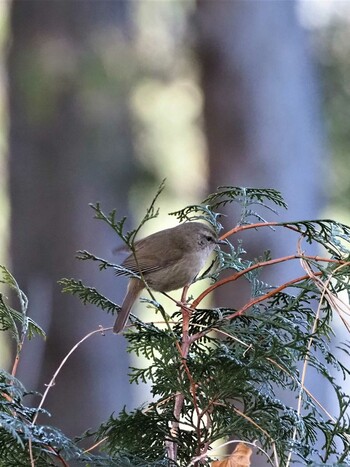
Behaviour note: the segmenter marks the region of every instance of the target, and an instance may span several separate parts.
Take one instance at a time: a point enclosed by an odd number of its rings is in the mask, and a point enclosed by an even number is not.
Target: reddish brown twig
[[[189,333],[189,325],[191,313],[192,310],[186,306],[186,299],[188,287],[184,287],[181,298],[182,324],[182,338],[181,343],[176,340],[176,346],[179,352],[183,369],[187,376],[190,387],[190,392],[192,396],[193,405],[199,421],[201,418],[201,412],[197,400],[197,396],[196,389],[197,385],[193,378],[186,361],[190,348],[191,343],[193,342]],[[174,420],[171,426],[171,436],[173,439],[177,437],[179,426],[179,421],[185,397],[180,391],[175,395],[174,410],[173,412],[174,416]],[[170,440],[166,442],[167,446],[168,457],[175,462],[177,461],[177,442]],[[200,442],[201,434],[200,425],[198,422],[196,429],[198,441],[198,449],[200,454]]]
[[[269,298],[283,290],[295,284],[309,278],[308,274],[294,279],[293,279],[272,290],[265,294],[259,297],[255,298],[251,300],[247,303],[239,310],[224,318],[229,320],[241,315],[250,308],[255,305]],[[314,274],[318,276],[323,273],[320,272]]]
[[[63,359],[55,372],[48,385],[42,397],[31,425],[35,425],[37,419],[40,411],[45,401],[49,391],[54,385],[57,377],[62,368],[65,364],[69,358],[74,352],[82,343],[93,335],[98,333],[100,334],[107,330],[113,329],[111,328],[103,328],[100,326],[98,330],[95,330],[89,333],[85,336],[76,344],[72,348],[68,353]]]
[[[233,228],[226,232],[219,238],[224,239],[225,239],[230,236],[238,232],[239,232],[252,229],[257,229],[261,227],[274,227],[278,226],[287,228],[294,231],[298,233],[301,233],[297,228],[291,225],[278,223],[279,222],[265,222],[263,223],[258,223],[246,225],[240,225]]]
[[[220,280],[216,282],[210,286],[204,291],[192,302],[191,307],[195,309],[204,298],[210,293],[217,288],[227,283],[235,281],[249,272],[255,269],[267,266],[273,265],[292,260],[297,259],[304,259],[311,260],[319,262],[332,262],[342,264],[346,264],[346,261],[326,258],[321,257],[317,256],[304,255],[300,254],[295,254],[287,256],[257,263],[241,271],[235,273],[230,276]]]

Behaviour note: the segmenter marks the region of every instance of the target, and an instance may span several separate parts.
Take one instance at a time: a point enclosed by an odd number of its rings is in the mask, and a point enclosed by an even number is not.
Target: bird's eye
[[[207,237],[206,235],[206,239],[208,242],[212,242],[213,241],[213,237],[208,235]]]

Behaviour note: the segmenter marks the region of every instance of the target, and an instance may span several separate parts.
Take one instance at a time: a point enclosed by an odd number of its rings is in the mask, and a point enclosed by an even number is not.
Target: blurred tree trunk
[[[307,48],[307,36],[297,21],[294,2],[256,2],[252,1],[218,2],[199,0],[196,19],[198,27],[198,49],[202,73],[202,86],[204,94],[204,117],[209,156],[209,189],[214,190],[220,185],[246,186],[275,188],[281,191],[289,206],[288,212],[280,211],[280,220],[286,219],[315,218],[323,206],[324,194],[322,189],[325,169],[323,129],[320,118],[320,107],[316,77]],[[259,233],[259,244],[256,243],[257,233],[251,235],[255,240],[249,247],[252,258],[261,253],[261,245],[271,248],[274,255],[286,254],[285,240],[265,230]],[[233,224],[237,223],[237,211],[233,205],[226,223]],[[276,220],[272,213],[266,213],[269,219]],[[249,239],[249,235],[243,237]]]
[[[204,96],[204,117],[209,156],[209,183],[212,192],[220,185],[266,187],[275,188],[281,191],[290,207],[287,213],[281,212],[279,219],[286,220],[318,217],[324,201],[322,188],[325,173],[323,129],[320,119],[320,106],[316,77],[308,51],[306,34],[298,23],[295,10],[295,2],[222,1],[198,0],[195,20],[198,27],[198,51],[202,74],[202,85]],[[270,249],[274,258],[296,252],[296,236],[277,235],[267,229],[262,231],[241,235],[248,257],[255,258],[262,254],[263,249]],[[221,288],[215,299],[217,304],[238,307],[247,301],[248,290],[241,281],[237,286]],[[295,262],[284,266],[264,278],[267,282],[279,284],[286,278],[303,274],[299,264]],[[232,227],[237,223],[238,213],[236,206],[231,206],[227,212],[228,216],[223,222]],[[265,460],[260,457],[253,465],[265,465]],[[271,220],[277,220],[272,213],[266,212],[266,217]]]
[[[88,207],[89,202],[101,201],[106,211],[116,207],[123,215],[127,213],[128,191],[134,176],[133,153],[127,99],[132,67],[128,45],[130,32],[129,5],[127,1],[90,1],[86,2],[25,0],[11,2],[10,24],[12,37],[8,58],[10,127],[10,173],[12,270],[30,300],[30,314],[49,332],[46,343],[35,341],[27,344],[20,367],[20,376],[28,388],[43,392],[60,361],[75,343],[100,324],[111,327],[113,320],[92,307],[83,307],[77,298],[62,294],[56,281],[63,277],[82,278],[84,282],[99,287],[116,302],[120,302],[124,284],[110,275],[99,273],[93,265],[79,262],[74,258],[77,249],[87,249],[106,257],[118,243],[118,239],[102,224],[92,219],[93,213]],[[108,333],[105,337],[97,336],[84,343],[68,362],[59,375],[45,406],[54,417],[45,423],[56,424],[69,435],[76,434],[105,420],[112,412],[120,409],[119,394],[128,394],[130,403],[132,399],[126,374],[128,362],[117,358],[124,350],[124,339]]]

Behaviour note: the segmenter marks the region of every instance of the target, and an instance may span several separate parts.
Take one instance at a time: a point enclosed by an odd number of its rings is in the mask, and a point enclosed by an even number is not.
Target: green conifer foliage
[[[191,466],[208,465],[217,458],[213,442],[224,442],[231,437],[248,444],[270,460],[273,466],[286,466],[293,462],[322,465],[350,465],[349,396],[338,381],[349,379],[349,369],[345,362],[349,357],[349,343],[336,341],[332,319],[335,313],[339,315],[345,327],[349,330],[349,305],[343,301],[349,294],[349,257],[350,227],[331,220],[296,221],[283,223],[267,220],[266,216],[274,215],[276,208],[287,208],[281,194],[271,189],[221,187],[198,205],[193,205],[173,214],[179,221],[200,220],[209,222],[227,243],[217,253],[215,261],[196,281],[210,278],[211,282],[197,297],[188,297],[186,303],[169,304],[169,309],[159,304],[152,293],[141,301],[159,312],[162,325],[144,322],[132,315],[131,324],[125,332],[129,351],[144,357],[145,366],[130,368],[130,384],[146,382],[151,385],[153,400],[133,410],[114,414],[94,432],[87,432],[82,437],[98,444],[94,454],[79,448],[79,441],[70,440],[53,427],[37,425],[37,413],[44,408],[29,408],[24,405],[26,391],[15,376],[2,371],[0,375],[0,466],[25,465],[69,465],[70,459],[79,459],[82,465],[155,466]],[[0,303],[0,330],[11,333],[17,344],[17,360],[20,356],[23,339],[44,332],[27,315],[27,301],[9,272],[2,267],[3,282],[16,290],[20,303],[20,311],[9,308],[3,294]],[[282,228],[295,232],[295,252],[286,251],[285,257],[274,258],[269,251],[261,251],[261,256],[253,260],[247,258],[244,246],[244,231],[269,227],[277,234]],[[127,233],[124,228],[125,219],[118,220],[115,210],[106,215],[99,204],[92,206],[96,218],[105,222],[133,252],[137,234],[144,223],[158,215],[155,206],[163,188],[162,184],[138,228]],[[239,308],[230,302],[224,307],[203,308],[202,301],[215,290],[243,280],[248,281],[252,293],[248,302]],[[64,291],[78,296],[83,302],[95,305],[99,310],[113,314],[121,310],[119,306],[96,290],[75,279],[62,279],[61,283]],[[265,270],[283,262],[298,260],[302,267],[302,275],[276,285],[266,283],[263,278]],[[331,414],[307,388],[306,378],[309,372],[332,392],[338,405],[336,412]],[[241,217],[231,230],[223,232],[220,222],[220,208],[231,202],[241,205]],[[136,273],[82,250],[78,258],[97,263],[100,269],[131,277]],[[320,256],[308,255],[307,246],[316,242],[323,247]],[[295,395],[295,406],[289,406],[284,400],[283,393]]]

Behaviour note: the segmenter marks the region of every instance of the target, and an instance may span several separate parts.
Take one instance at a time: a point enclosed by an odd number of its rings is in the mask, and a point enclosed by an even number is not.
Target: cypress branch
[[[143,357],[143,364],[135,364],[130,369],[130,383],[150,383],[153,400],[134,410],[123,409],[119,415],[112,414],[95,432],[87,432],[78,440],[72,441],[55,428],[36,424],[37,409],[24,405],[26,390],[17,379],[5,372],[0,372],[0,466],[28,465],[30,454],[38,466],[79,460],[82,465],[161,466],[210,465],[215,456],[212,450],[213,443],[232,436],[251,445],[257,440],[259,452],[267,453],[273,465],[289,465],[290,459],[305,464],[329,465],[334,463],[348,465],[350,458],[349,396],[341,386],[338,378],[349,379],[350,342],[337,342],[335,354],[333,316],[337,312],[349,330],[349,306],[341,301],[341,293],[350,294],[349,274],[350,270],[349,255],[350,227],[328,219],[279,223],[265,219],[266,215],[274,214],[277,207],[288,207],[277,190],[233,187],[220,187],[217,192],[208,196],[202,204],[190,206],[173,214],[180,220],[206,220],[220,233],[220,207],[233,202],[242,206],[239,223],[223,235],[227,243],[211,267],[196,279],[210,278],[212,284],[197,297],[193,297],[175,311],[161,306],[154,298],[142,300],[161,313],[165,326],[145,323],[132,316],[130,329],[124,334],[128,341],[128,351]],[[302,251],[299,239],[297,252],[280,258],[273,258],[270,251],[262,251],[258,259],[247,259],[242,238],[246,230],[264,228],[293,230],[297,238],[322,245],[326,252],[324,257],[308,255]],[[26,314],[28,305],[14,278],[2,267],[2,282],[16,290],[21,310],[14,310],[8,305],[4,295],[0,296],[0,330],[12,333],[20,347],[24,336],[44,333]],[[243,279],[250,284],[251,299],[238,310],[233,302],[219,308],[200,308],[201,300],[215,289]],[[132,251],[136,235],[144,224],[158,215],[155,204],[164,187],[163,182],[139,226],[130,232],[125,230],[125,217],[118,221],[116,211],[105,214],[99,204],[94,205],[95,217],[107,224]],[[85,304],[89,303],[108,313],[117,313],[120,307],[93,287],[89,287],[75,279],[61,279],[63,291],[75,295]],[[262,278],[263,269],[299,259],[304,269],[303,275],[278,285],[266,283]],[[337,405],[334,415],[308,389],[305,377],[310,371],[333,393]],[[135,278],[135,273],[82,250],[78,259],[98,263],[100,269]],[[88,440],[102,451],[94,455],[78,446],[82,439]],[[282,395],[293,393],[298,403],[289,407]],[[316,443],[320,439],[323,445],[316,450]],[[235,244],[229,241],[234,234]]]

